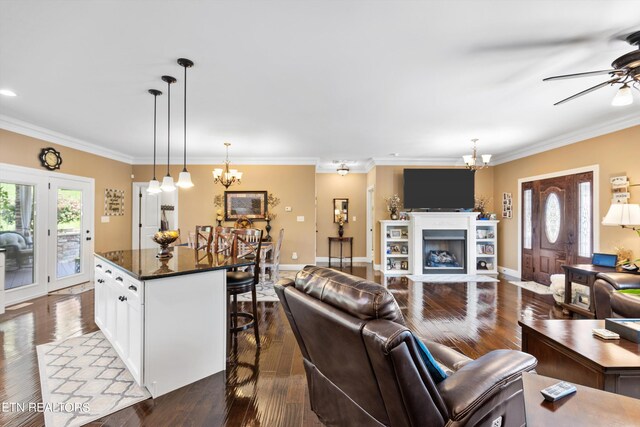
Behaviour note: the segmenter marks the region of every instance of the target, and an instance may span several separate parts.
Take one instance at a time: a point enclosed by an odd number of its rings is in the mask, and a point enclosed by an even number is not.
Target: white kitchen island
[[[226,270],[233,267],[247,266],[254,263],[245,261],[237,262],[232,258],[215,259],[202,253],[186,247],[175,247],[172,258],[165,260],[156,259],[157,250],[151,249],[115,251],[95,254],[95,321],[117,352],[139,384],[145,386],[154,398],[224,370],[226,361]]]

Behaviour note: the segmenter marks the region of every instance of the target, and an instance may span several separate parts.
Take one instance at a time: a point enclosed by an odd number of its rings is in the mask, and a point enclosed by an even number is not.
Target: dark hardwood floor
[[[258,353],[252,332],[241,333],[234,347],[233,362],[225,373],[217,374],[158,398],[147,400],[96,421],[91,426],[310,426],[321,425],[310,408],[301,355],[285,317],[278,303],[259,303],[262,347]],[[385,282],[402,308],[408,324],[418,334],[449,345],[474,358],[492,350],[501,348],[520,349],[520,329],[516,323],[521,318],[562,318],[561,310],[555,307],[551,296],[541,296],[510,284],[503,280],[498,283],[481,283],[413,284],[405,278],[391,278]],[[37,345],[98,330],[93,319],[93,290],[76,295],[51,295],[34,300],[26,307],[8,311],[0,317],[0,402],[41,402],[41,396],[36,351]],[[0,412],[0,426],[43,426],[45,421],[41,413]],[[369,267],[353,267],[351,273],[380,283],[386,281]]]

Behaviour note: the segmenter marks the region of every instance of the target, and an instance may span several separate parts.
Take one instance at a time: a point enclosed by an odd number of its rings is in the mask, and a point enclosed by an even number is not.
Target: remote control
[[[606,329],[599,329],[597,328],[592,330],[592,333],[597,336],[603,339],[618,339],[621,337],[617,333],[610,331]]]
[[[569,383],[563,381],[556,384],[550,386],[540,391],[545,400],[553,402],[558,400],[564,397],[577,391],[576,387]]]

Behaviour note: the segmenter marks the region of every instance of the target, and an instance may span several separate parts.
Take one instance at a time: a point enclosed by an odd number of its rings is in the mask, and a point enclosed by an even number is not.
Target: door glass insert
[[[82,217],[82,190],[76,190],[58,189],[57,198],[57,227],[56,272],[57,278],[65,277],[81,273],[82,259],[81,227]]]
[[[523,203],[524,201],[524,229],[523,244],[525,249],[532,249],[532,190],[528,189],[524,191]]]
[[[29,185],[0,182],[0,248],[5,249],[5,290],[11,290],[35,283],[34,270],[34,238],[35,186]]]
[[[581,182],[579,185],[579,208],[578,231],[578,255],[582,257],[591,257],[591,241],[592,219],[591,208],[592,204],[591,195],[591,182]]]
[[[551,244],[555,243],[559,237],[561,220],[562,220],[561,215],[560,202],[556,193],[551,193],[547,198],[546,202],[544,219],[545,223],[545,231],[547,239]]]

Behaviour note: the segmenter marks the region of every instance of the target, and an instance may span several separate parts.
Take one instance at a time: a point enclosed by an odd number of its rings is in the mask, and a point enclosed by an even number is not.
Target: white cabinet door
[[[129,313],[126,294],[122,286],[117,285],[114,289],[116,295],[115,304],[116,305],[115,334],[114,338],[112,342],[116,350],[124,361],[127,359],[129,350]]]
[[[107,286],[105,277],[96,270],[95,281],[95,287],[94,294],[95,298],[94,309],[94,315],[95,323],[103,330],[106,326],[106,318],[105,318],[107,309],[106,306],[107,300],[106,298]]]
[[[111,283],[112,279],[106,276],[105,281],[105,286],[103,289],[104,303],[104,327],[101,329],[106,336],[112,343],[116,333],[116,322],[117,294],[117,290],[114,289],[114,285]]]
[[[142,385],[142,362],[143,346],[142,333],[143,329],[142,306],[134,298],[130,298],[127,302],[128,312],[129,343],[128,350],[128,355],[126,360],[126,364],[137,383]]]

